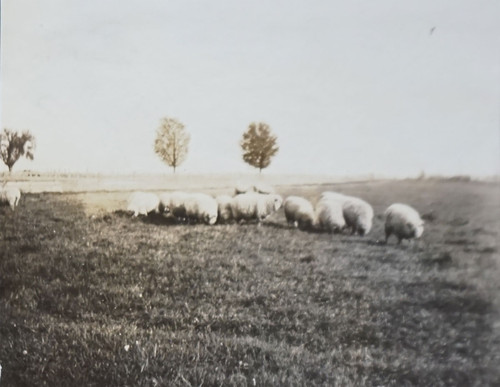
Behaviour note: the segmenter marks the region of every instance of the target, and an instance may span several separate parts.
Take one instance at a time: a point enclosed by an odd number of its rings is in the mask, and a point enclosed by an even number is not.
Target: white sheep
[[[178,191],[174,191],[172,192],[164,193],[159,195],[160,201],[160,205],[163,212],[170,214],[175,218],[182,221],[186,220],[187,216],[186,212],[185,203],[187,198],[190,194],[184,192]]]
[[[134,192],[129,196],[127,210],[133,212],[133,216],[138,216],[139,214],[146,215],[151,212],[159,213],[160,202],[159,198],[156,194],[147,192]]]
[[[424,222],[417,211],[413,208],[405,204],[395,203],[388,207],[385,212],[385,243],[393,233],[398,239],[398,245],[404,239],[420,238],[424,230]]]
[[[281,207],[283,200],[281,196],[277,194],[246,193],[238,195],[233,198],[231,209],[232,209],[233,216],[236,221],[245,220],[251,220],[256,219],[259,223]]]
[[[188,220],[195,222],[203,222],[206,224],[211,225],[215,224],[217,220],[218,210],[218,206],[216,200],[208,194],[200,193],[193,193],[186,196],[184,204]]]
[[[216,199],[218,206],[218,222],[222,223],[226,223],[230,222],[233,218],[232,211],[231,206],[232,208],[232,203],[233,199],[231,196],[227,195],[220,195],[216,197]]]
[[[286,198],[283,205],[285,216],[287,220],[288,224],[293,224],[296,228],[297,226],[301,229],[312,229],[316,222],[316,217],[315,212],[313,206],[310,201],[302,197],[296,196],[290,196]]]
[[[322,197],[316,205],[315,215],[316,217],[316,226],[320,229],[333,233],[339,233],[344,229],[345,225],[345,221],[343,213],[342,205],[342,201],[331,198]]]
[[[323,200],[332,200],[340,202],[342,205],[342,212],[344,217],[346,228],[350,228],[352,235],[356,233],[362,236],[368,234],[372,227],[373,218],[374,214],[373,209],[369,203],[359,198],[335,192],[328,191],[322,193],[321,198]]]
[[[351,228],[351,233],[363,236],[369,233],[372,227],[373,218],[374,214],[372,206],[360,198],[352,197],[347,197],[343,204],[343,213],[347,228]]]
[[[273,187],[264,183],[256,183],[254,186],[254,188],[255,192],[263,194],[271,194],[275,193],[275,191]]]
[[[238,195],[253,192],[254,190],[254,186],[248,183],[244,182],[237,182],[235,188],[235,195]]]
[[[15,187],[5,186],[1,188],[0,189],[0,205],[9,205],[12,210],[16,210],[15,209],[18,205],[21,197],[21,193],[19,189],[20,188]]]

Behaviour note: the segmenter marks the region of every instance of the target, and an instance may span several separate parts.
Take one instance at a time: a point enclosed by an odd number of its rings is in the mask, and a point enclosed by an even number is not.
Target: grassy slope
[[[500,234],[498,186],[473,183],[395,182],[281,189],[281,194],[302,194],[313,199],[323,190],[331,188],[362,196],[374,205],[376,216],[373,232],[365,238],[300,232],[286,227],[282,213],[278,213],[265,225],[186,226],[165,224],[159,219],[133,219],[119,212],[88,217],[75,195],[26,195],[16,215],[1,208],[0,263],[0,363],[3,367],[2,386],[60,385],[131,386],[223,384],[232,385],[344,385],[490,385],[499,384],[498,297],[499,291],[498,238]],[[435,219],[427,224],[423,239],[413,244],[384,246],[377,242],[383,237],[382,212],[390,203],[404,200]]]

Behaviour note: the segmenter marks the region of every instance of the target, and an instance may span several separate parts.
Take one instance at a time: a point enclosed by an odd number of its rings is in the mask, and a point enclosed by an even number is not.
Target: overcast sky
[[[175,117],[184,123],[191,136],[190,153],[178,172],[191,173],[247,172],[253,170],[242,161],[239,140],[251,121],[265,121],[278,137],[280,150],[265,173],[301,173],[344,175],[372,173],[399,176],[414,176],[422,170],[429,174],[463,174],[486,175],[500,172],[500,0],[349,0],[285,0],[281,1],[187,0],[2,0],[2,63],[1,126],[16,130],[29,129],[38,139],[34,162],[22,160],[13,169],[104,172],[166,172],[170,170],[153,152],[154,135],[162,117]]]

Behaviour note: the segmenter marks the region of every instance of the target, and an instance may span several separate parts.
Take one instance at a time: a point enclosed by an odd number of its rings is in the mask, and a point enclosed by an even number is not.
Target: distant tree
[[[184,125],[176,119],[172,118],[162,118],[160,127],[157,129],[157,133],[154,145],[154,150],[165,163],[173,168],[174,173],[179,165],[184,162],[187,156],[190,139],[190,135],[186,131]]]
[[[0,135],[0,152],[3,162],[8,168],[10,173],[15,163],[23,156],[30,160],[34,160],[35,138],[29,131],[17,132],[5,128],[3,132]]]
[[[270,127],[265,123],[251,123],[246,131],[243,135],[240,145],[243,151],[243,160],[252,166],[259,169],[259,174],[265,168],[269,166],[271,162],[271,158],[276,155],[279,149],[276,136],[272,134]]]

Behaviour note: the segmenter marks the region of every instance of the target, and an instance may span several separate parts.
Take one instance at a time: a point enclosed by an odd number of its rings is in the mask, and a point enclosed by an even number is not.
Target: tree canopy
[[[19,159],[19,158],[23,156],[30,160],[34,160],[35,138],[29,131],[18,132],[10,130],[5,128],[3,132],[0,135],[0,152],[2,160],[9,170],[10,173],[14,165]]]
[[[244,132],[243,137],[240,144],[243,151],[243,160],[250,165],[259,169],[259,173],[270,165],[272,157],[275,156],[279,149],[276,136],[272,134],[271,130],[268,124],[260,122],[261,123],[251,123],[246,132]]]
[[[185,127],[181,122],[174,118],[167,118],[169,117],[161,119],[161,124],[156,133],[156,138],[154,144],[154,150],[165,163],[173,168],[174,174],[177,167],[184,162],[187,157],[189,144],[190,140],[190,136],[185,129]]]

